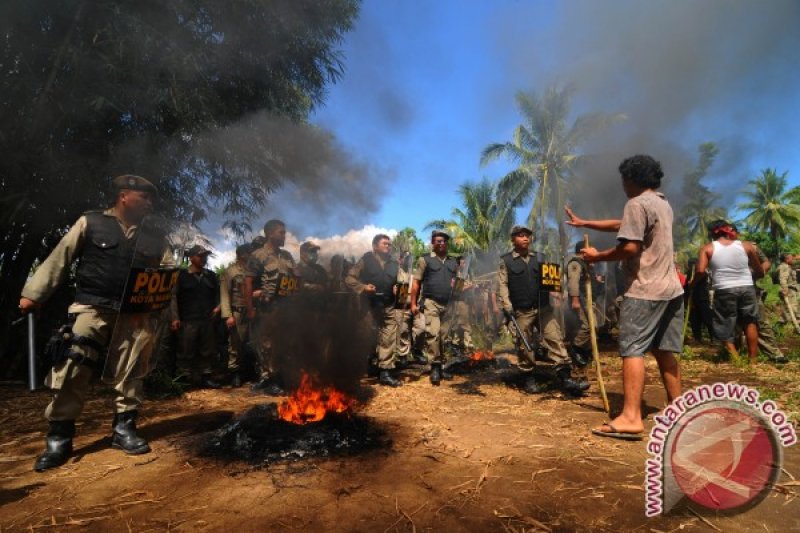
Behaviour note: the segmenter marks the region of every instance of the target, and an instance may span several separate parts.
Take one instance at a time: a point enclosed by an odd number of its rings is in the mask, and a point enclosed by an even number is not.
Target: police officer
[[[246,305],[244,294],[247,265],[251,251],[251,244],[244,244],[236,247],[236,261],[225,269],[220,278],[220,305],[221,315],[229,332],[228,356],[228,370],[231,375],[231,386],[240,388],[242,381],[242,366],[245,347],[248,340],[248,330],[249,322],[247,318]]]
[[[575,256],[567,263],[567,288],[571,309],[578,314],[580,326],[572,342],[572,357],[576,365],[583,367],[590,363],[592,356],[590,331],[586,312],[584,308],[585,298],[585,284],[592,274],[591,267],[584,262],[578,254],[584,245],[581,241],[575,244]]]
[[[131,358],[148,357],[157,340],[154,332],[151,338],[130,338],[123,334],[114,336],[114,346],[109,346],[115,326],[122,332],[130,331],[147,336],[147,332],[134,329],[131,316],[118,313],[135,252],[142,253],[136,248],[139,227],[145,216],[151,212],[157,189],[151,182],[139,176],[123,175],[112,180],[116,195],[114,206],[103,211],[90,211],[81,216],[37,270],[23,289],[19,305],[23,313],[32,312],[48,300],[69,272],[74,262],[78,260],[76,297],[68,312],[76,318],[72,328],[74,340],[65,359],[55,363],[45,383],[56,392],[44,413],[49,423],[45,452],[36,459],[34,470],[42,471],[65,464],[71,454],[76,420],[82,410],[92,372],[107,351]],[[114,416],[112,446],[130,454],[142,454],[151,451],[147,441],[137,433],[136,423],[138,411],[142,401],[143,376],[127,374],[115,376]],[[158,250],[151,250],[156,266],[166,261],[166,243],[158,239]],[[118,372],[128,371],[128,367],[119,366]]]
[[[377,234],[372,241],[372,251],[365,253],[349,271],[345,283],[349,289],[367,298],[369,311],[374,324],[378,330],[377,355],[377,364],[379,371],[378,382],[383,385],[397,387],[403,384],[392,375],[396,365],[397,343],[397,325],[394,302],[399,267],[397,262],[391,255],[391,238],[386,234]]]
[[[251,335],[257,335],[257,351],[260,377],[260,381],[252,386],[253,391],[266,393],[272,395],[281,395],[285,393],[281,385],[278,356],[287,355],[274,353],[275,322],[283,299],[291,296],[297,289],[297,275],[295,262],[291,254],[281,247],[285,244],[286,226],[282,220],[273,219],[266,222],[264,229],[266,241],[262,247],[252,252],[248,264],[245,286],[245,295],[248,317],[255,320]]]
[[[217,350],[214,322],[220,315],[220,286],[217,274],[206,268],[208,257],[212,252],[199,245],[194,245],[186,253],[190,263],[188,269],[181,269],[175,290],[172,305],[172,317],[171,330],[180,332],[180,342],[177,358],[179,376],[187,377],[192,385],[204,388],[220,388],[219,384],[211,379],[211,364]]]
[[[297,266],[297,270],[301,285],[300,290],[307,292],[321,292],[328,289],[329,283],[329,278],[327,273],[323,267],[318,264],[318,254],[321,247],[310,240],[301,244],[300,249],[300,260]]]
[[[589,386],[585,380],[576,381],[571,376],[571,365],[563,340],[562,330],[550,307],[548,294],[540,291],[539,283],[540,277],[539,263],[529,252],[532,232],[529,228],[517,225],[510,230],[514,250],[502,256],[498,268],[498,297],[504,313],[508,317],[514,317],[523,333],[530,342],[536,323],[540,322],[543,342],[549,360],[554,363],[556,385],[565,392],[574,395],[581,395]],[[535,364],[535,354],[522,347],[521,367],[532,369]],[[542,390],[531,373],[523,389],[529,393],[536,393]]]
[[[781,254],[781,263],[778,267],[777,272],[780,289],[784,305],[788,307],[785,312],[788,322],[790,317],[789,306],[793,312],[796,319],[800,320],[798,313],[800,309],[797,301],[799,288],[796,275],[792,265],[794,258],[791,254]]]
[[[445,356],[443,342],[449,332],[452,312],[448,305],[452,296],[458,266],[455,259],[447,255],[450,236],[446,233],[435,229],[431,236],[432,251],[429,255],[420,257],[414,271],[410,299],[410,307],[412,315],[417,315],[420,311],[418,299],[421,285],[423,301],[422,306],[425,317],[425,355],[431,365],[430,380],[433,386],[438,386],[443,378],[442,367],[445,361]]]

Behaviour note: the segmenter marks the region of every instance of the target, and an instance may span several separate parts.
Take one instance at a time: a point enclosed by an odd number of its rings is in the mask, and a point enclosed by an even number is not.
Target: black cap
[[[529,235],[533,235],[533,231],[526,226],[522,225],[516,225],[512,227],[510,234],[513,237],[517,235],[522,233],[526,233]]]
[[[246,243],[247,244],[243,244],[236,247],[236,255],[238,256],[242,256],[250,254],[252,251],[252,247],[251,245]]]
[[[122,175],[114,178],[112,182],[114,189],[118,192],[124,190],[134,190],[148,192],[155,195],[158,195],[158,190],[152,182],[142,177],[134,175]]]
[[[433,230],[431,234],[431,240],[432,240],[438,237],[443,237],[446,241],[450,241],[450,236],[446,233],[440,230]]]
[[[212,255],[212,252],[200,245],[193,245],[186,253],[186,257],[190,257],[198,255]]]

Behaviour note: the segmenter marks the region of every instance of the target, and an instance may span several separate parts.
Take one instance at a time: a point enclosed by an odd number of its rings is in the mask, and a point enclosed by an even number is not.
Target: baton
[[[516,331],[523,343],[527,351],[533,354],[533,350],[531,346],[525,336],[512,312],[507,315],[514,327]]]
[[[599,351],[595,327],[595,318],[592,297],[592,279],[588,275],[585,284],[585,289],[587,305],[587,315],[592,349],[597,375],[599,388],[601,393],[604,408],[607,413],[611,412],[603,379],[599,357]],[[588,234],[584,234],[584,248],[589,248],[589,239]],[[587,267],[587,275],[588,273],[588,265]]]
[[[28,379],[29,391],[35,391],[37,383],[36,372],[36,361],[35,332],[34,314],[29,312],[27,316],[28,332]]]

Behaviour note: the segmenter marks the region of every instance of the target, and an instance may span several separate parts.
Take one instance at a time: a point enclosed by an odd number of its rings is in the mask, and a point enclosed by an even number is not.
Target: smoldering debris
[[[391,447],[392,442],[385,430],[367,417],[330,414],[323,420],[314,424],[300,425],[284,422],[278,418],[276,403],[256,406],[213,433],[200,447],[200,455],[231,461],[244,461],[251,464],[268,464],[297,461],[315,457],[348,456]]]

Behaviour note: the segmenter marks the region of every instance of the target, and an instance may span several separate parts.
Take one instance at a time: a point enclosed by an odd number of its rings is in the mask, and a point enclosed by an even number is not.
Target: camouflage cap
[[[516,225],[511,229],[510,236],[513,237],[522,233],[526,233],[529,235],[533,235],[533,231],[529,228],[527,226],[521,225]]]
[[[303,252],[311,250],[319,250],[320,246],[315,243],[311,241],[305,241],[300,247],[300,251]]]
[[[433,230],[431,234],[431,240],[432,240],[438,237],[443,237],[446,241],[450,241],[450,236],[446,233],[444,231],[438,230]]]
[[[134,190],[148,192],[157,196],[158,192],[157,187],[150,181],[142,177],[134,175],[122,175],[115,177],[112,181],[113,189],[118,192],[124,190]]]
[[[190,257],[198,255],[213,255],[211,251],[207,249],[200,245],[193,245],[186,253],[186,257]]]

